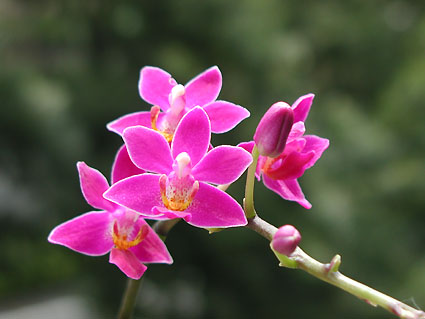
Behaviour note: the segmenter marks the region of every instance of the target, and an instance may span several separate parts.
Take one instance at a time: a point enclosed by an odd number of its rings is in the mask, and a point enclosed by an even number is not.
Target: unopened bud
[[[254,137],[255,144],[256,144],[260,155],[271,157],[277,157],[282,153],[285,147],[287,139],[292,127],[294,120],[294,115],[291,106],[284,102],[277,102],[271,106],[261,119],[257,127]]]
[[[274,236],[271,244],[273,249],[277,252],[284,255],[289,256],[294,252],[298,245],[301,239],[301,235],[295,227],[291,225],[285,225],[280,227]]]

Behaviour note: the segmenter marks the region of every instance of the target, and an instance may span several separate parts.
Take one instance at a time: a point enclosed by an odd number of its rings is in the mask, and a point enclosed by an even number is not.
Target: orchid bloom
[[[186,113],[196,106],[203,107],[209,117],[211,124],[211,131],[215,133],[224,133],[235,127],[239,123],[250,115],[249,111],[242,107],[226,101],[216,101],[222,85],[222,77],[219,68],[215,66],[208,69],[191,80],[184,86],[176,82],[169,73],[159,68],[147,66],[141,69],[139,84],[139,94],[145,101],[153,105],[150,112],[137,112],[126,115],[108,124],[107,128],[112,131],[121,135],[126,128],[133,126],[140,125],[151,128],[159,132],[166,138],[168,142],[171,142],[178,123]]]
[[[314,94],[308,94],[301,97],[291,106],[294,116],[294,123],[287,139],[285,147],[282,153],[276,157],[259,156],[256,174],[258,181],[262,178],[265,186],[287,200],[295,201],[305,208],[310,209],[312,205],[307,201],[298,183],[297,179],[303,175],[306,169],[312,167],[329,145],[329,140],[312,135],[304,135],[305,131],[304,122],[308,114],[314,98]],[[238,145],[251,153],[254,146],[254,142],[246,142]]]
[[[147,218],[156,219],[163,219],[182,218],[191,225],[206,228],[221,228],[246,225],[247,221],[241,206],[228,194],[209,184],[226,184],[231,183],[238,179],[252,161],[251,155],[241,148],[232,146],[219,146],[207,152],[210,144],[210,121],[205,111],[201,107],[196,107],[183,117],[176,129],[171,148],[165,137],[157,131],[141,126],[136,126],[125,129],[123,137],[130,156],[136,166],[152,173],[141,174],[127,178],[115,184],[103,195],[111,201],[138,212]]]
[[[172,263],[172,259],[164,243],[139,214],[105,199],[102,195],[109,187],[107,180],[100,172],[88,166],[83,162],[79,162],[77,166],[79,173],[82,193],[89,204],[101,211],[92,211],[81,215],[59,225],[52,230],[48,238],[49,242],[67,247],[75,251],[92,256],[99,256],[110,252],[109,262],[115,264],[130,278],[139,279],[148,268],[142,263]],[[130,176],[134,173],[144,172],[136,167],[129,160],[125,147],[122,147],[117,154],[112,175],[117,178]]]

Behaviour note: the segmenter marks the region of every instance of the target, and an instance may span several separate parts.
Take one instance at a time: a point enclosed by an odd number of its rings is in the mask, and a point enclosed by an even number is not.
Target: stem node
[[[339,269],[341,262],[341,256],[338,254],[332,258],[332,259],[330,263],[324,265],[325,271],[327,274],[340,271],[339,270]]]

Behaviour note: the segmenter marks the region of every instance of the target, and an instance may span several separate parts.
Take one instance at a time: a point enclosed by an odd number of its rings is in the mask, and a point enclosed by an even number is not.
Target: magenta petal
[[[286,200],[295,201],[305,208],[309,210],[312,206],[306,199],[296,179],[288,180],[274,180],[264,175],[263,176],[263,180],[266,187],[275,192]]]
[[[299,121],[299,122],[294,123],[290,132],[287,140],[287,144],[296,139],[302,137],[305,132],[305,127],[304,122]]]
[[[135,246],[130,248],[139,261],[146,263],[165,263],[170,264],[173,262],[172,258],[167,249],[164,243],[150,226],[141,218],[140,217],[137,223],[142,225],[146,225],[149,229],[148,233],[141,243]]]
[[[314,150],[307,153],[299,153],[294,151],[285,156],[279,166],[274,169],[268,169],[266,174],[276,180],[280,180],[295,179],[301,177],[304,173],[306,169],[307,165],[312,159],[314,156]]]
[[[186,107],[191,108],[195,106],[202,106],[215,100],[218,96],[221,89],[222,82],[222,78],[221,73],[218,67],[215,66],[208,69],[193,79],[185,85],[186,93]]]
[[[134,175],[138,175],[144,173],[145,171],[141,169],[134,165],[129,156],[125,145],[123,145],[118,151],[115,158],[112,169],[112,175],[111,179],[113,184],[123,179]]]
[[[208,228],[225,228],[230,227],[243,226],[247,224],[246,218],[242,208],[230,195],[212,186],[202,182],[199,182],[199,189],[191,204],[185,211],[191,213],[191,219],[189,220],[185,219],[188,223],[194,226]]]
[[[242,107],[238,105],[229,102],[223,101],[215,101],[204,106],[204,109],[207,113],[211,123],[211,131],[215,133],[223,133],[228,131],[232,129],[244,119],[250,116],[249,111]]]
[[[226,184],[231,183],[238,179],[252,162],[252,155],[240,147],[228,146],[219,146],[207,153],[197,165],[193,168],[192,173],[196,180],[203,181],[215,184]]]
[[[112,185],[106,193],[105,191],[104,197],[118,204],[126,207],[146,216],[152,215],[151,209],[156,206],[161,206],[162,203],[159,185],[159,175],[149,174],[143,174],[130,177],[120,181]]]
[[[88,255],[95,256],[104,255],[112,249],[113,245],[113,241],[111,233],[112,214],[104,211],[99,212],[89,212],[72,219],[57,226],[53,229],[49,235],[48,240],[51,243],[62,245],[78,252]]]
[[[127,128],[124,132],[123,137],[130,157],[133,163],[140,168],[151,172],[168,174],[172,169],[173,160],[171,156],[169,144],[163,136],[156,131],[140,126]]]
[[[115,248],[111,250],[109,262],[116,265],[124,274],[131,278],[136,280],[141,278],[143,274],[147,269],[147,267],[139,261],[135,255],[130,251]]]
[[[207,115],[203,109],[199,107],[196,107],[186,114],[182,119],[176,129],[171,148],[173,157],[174,158],[182,152],[186,152],[190,157],[192,166],[195,166],[207,151],[210,143],[211,130],[210,129],[210,123]]]
[[[300,121],[304,122],[307,117],[312,104],[314,98],[314,94],[310,94],[312,93],[302,96],[296,100],[292,106],[294,113],[294,123]]]
[[[307,135],[303,137],[306,141],[306,143],[302,151],[303,152],[307,152],[314,151],[314,155],[307,166],[306,165],[306,169],[309,168],[314,165],[316,161],[320,158],[323,152],[328,148],[329,144],[329,140],[327,139],[312,135]]]
[[[147,127],[151,129],[151,116],[150,112],[145,111],[141,112],[137,112],[128,114],[121,117],[107,124],[107,129],[120,135],[121,135],[126,128],[133,126],[138,126],[138,125]],[[161,121],[164,116],[164,113],[159,113],[158,117],[158,121]]]
[[[251,142],[243,142],[238,144],[237,146],[242,148],[249,152],[250,153],[252,153],[252,151],[254,147],[255,144],[254,141],[249,141]]]
[[[251,155],[255,144],[254,140],[249,142],[243,142],[238,144],[237,146],[242,148],[249,152]],[[262,161],[264,161],[265,157],[261,156],[259,156],[259,159],[257,164],[256,171],[255,175],[258,181],[260,181],[261,169],[262,165],[261,164]]]
[[[150,104],[157,105],[164,111],[169,110],[169,95],[173,87],[177,85],[176,81],[172,78],[170,74],[159,68],[147,66],[141,69],[140,74],[139,84],[138,85],[139,89],[139,93],[142,98]]]
[[[81,190],[86,200],[92,207],[108,211],[113,211],[116,207],[114,204],[103,198],[103,193],[110,187],[105,177],[97,170],[90,167],[83,162],[78,162],[77,167],[79,174]]]

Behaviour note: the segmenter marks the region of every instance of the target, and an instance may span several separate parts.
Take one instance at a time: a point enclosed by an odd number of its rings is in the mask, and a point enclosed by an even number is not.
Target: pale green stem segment
[[[120,308],[117,319],[130,319],[133,314],[137,296],[141,283],[143,276],[140,280],[136,280],[128,278],[127,284],[122,300]],[[165,241],[169,231],[181,220],[177,218],[176,219],[157,221],[152,227],[161,239]]]
[[[287,267],[301,269],[317,278],[329,283],[365,301],[372,306],[379,306],[403,319],[425,319],[425,312],[416,309],[376,290],[354,280],[342,274],[338,270],[341,262],[341,258],[338,254],[332,259],[330,263],[324,264],[316,260],[311,257],[298,247],[293,254],[289,257],[276,253],[281,265]],[[253,219],[249,220],[247,227],[252,229],[270,241],[277,230],[276,227],[263,220],[256,215]]]
[[[253,160],[248,169],[247,177],[246,182],[245,192],[244,209],[247,219],[253,219],[256,215],[254,204],[254,191],[255,175],[259,154],[259,153],[257,148],[255,144],[252,153]]]

